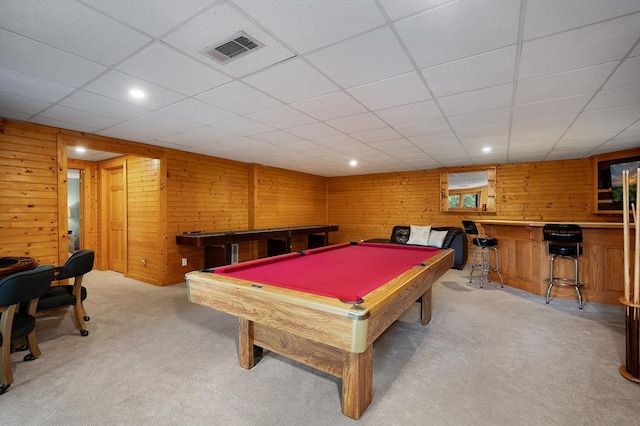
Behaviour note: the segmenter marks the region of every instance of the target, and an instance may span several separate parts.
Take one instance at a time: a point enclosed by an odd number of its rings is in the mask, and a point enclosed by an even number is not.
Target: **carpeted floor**
[[[237,357],[237,318],[186,301],[185,284],[160,288],[125,278],[114,272],[92,271],[84,280],[90,294],[85,305],[91,318],[88,337],[81,337],[74,329],[70,310],[39,318],[37,329],[42,356],[33,362],[22,362],[23,353],[13,353],[14,384],[0,399],[0,423],[4,425],[375,425],[597,425],[638,424],[640,417],[640,386],[621,377],[617,369],[624,361],[624,315],[621,307],[588,303],[579,311],[575,301],[553,299],[547,306],[542,297],[488,283],[480,290],[476,282],[468,284],[468,271],[450,270],[434,288],[432,321],[426,328],[420,325],[417,303],[374,344],[374,400],[358,422],[340,414],[340,380],[269,352],[250,372],[239,367]]]

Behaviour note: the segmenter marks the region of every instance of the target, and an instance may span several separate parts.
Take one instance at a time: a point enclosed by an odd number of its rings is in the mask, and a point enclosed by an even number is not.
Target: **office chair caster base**
[[[87,330],[81,330],[80,333],[82,336],[87,336],[89,335],[89,331]]]
[[[36,359],[37,357],[31,353],[27,355],[26,354],[23,358],[23,361],[32,361]]]
[[[8,389],[10,386],[10,384],[3,384],[1,385],[0,386],[0,395],[4,394]]]

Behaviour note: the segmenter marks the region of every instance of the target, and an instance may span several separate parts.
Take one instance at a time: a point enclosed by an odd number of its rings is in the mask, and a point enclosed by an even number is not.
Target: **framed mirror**
[[[496,196],[495,192],[496,184],[496,167],[484,167],[482,168],[474,168],[452,169],[441,172],[441,211],[446,212],[467,212],[471,211],[484,212],[496,212]]]

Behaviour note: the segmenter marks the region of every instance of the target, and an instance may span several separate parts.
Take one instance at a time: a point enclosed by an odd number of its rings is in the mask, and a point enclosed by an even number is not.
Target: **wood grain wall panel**
[[[164,260],[162,253],[158,248],[160,239],[159,218],[160,214],[159,197],[159,161],[155,159],[133,156],[127,156],[127,219],[128,223],[127,230],[127,243],[128,255],[127,276],[149,283],[158,283],[162,281],[160,275],[162,270],[160,266]]]
[[[61,237],[59,229],[57,147],[56,137],[55,133],[34,131],[27,125],[10,125],[4,121],[0,121],[0,197],[2,201],[2,208],[0,212],[0,256],[26,256],[35,258],[41,264],[59,264],[58,243]]]
[[[255,188],[254,201],[254,229],[327,224],[327,195],[326,178],[267,166],[256,165],[254,169]]]
[[[440,170],[341,177],[328,178],[329,222],[340,224],[340,231],[332,234],[333,242],[345,242],[351,240],[388,237],[394,225],[439,225],[460,226],[463,219],[531,220],[596,222],[603,221],[620,221],[620,217],[591,214],[592,182],[592,166],[589,159],[548,162],[497,165],[497,183],[496,188],[497,212],[440,213]]]
[[[249,221],[248,199],[249,195],[249,164],[199,155],[175,152],[167,157],[167,202],[166,211],[167,273],[163,280],[164,285],[184,281],[184,273],[204,267],[203,249],[180,246],[175,243],[175,236],[183,232],[202,231],[218,231],[247,229]],[[187,258],[188,266],[181,267],[181,258]],[[243,257],[248,255],[246,248],[240,252]]]

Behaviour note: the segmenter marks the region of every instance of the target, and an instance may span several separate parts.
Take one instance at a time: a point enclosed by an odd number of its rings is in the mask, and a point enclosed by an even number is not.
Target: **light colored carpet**
[[[184,284],[160,288],[128,279],[114,272],[93,271],[84,280],[90,294],[85,305],[91,318],[88,337],[81,337],[73,327],[70,310],[39,318],[37,328],[42,356],[33,362],[22,362],[23,353],[12,354],[15,383],[0,398],[0,423],[4,425],[294,425],[596,425],[638,424],[640,420],[640,386],[621,377],[617,369],[624,361],[624,315],[621,307],[589,303],[580,311],[575,301],[553,299],[547,306],[542,297],[488,283],[483,290],[475,283],[469,284],[467,271],[450,270],[434,288],[433,319],[427,327],[420,326],[417,303],[374,344],[374,401],[358,422],[340,414],[340,380],[269,352],[250,372],[239,367],[237,357],[237,318],[188,302]]]

